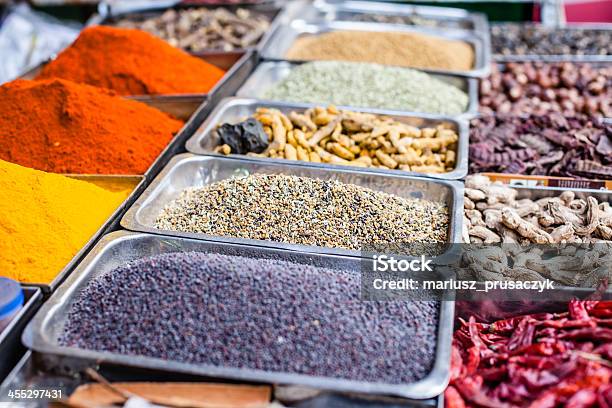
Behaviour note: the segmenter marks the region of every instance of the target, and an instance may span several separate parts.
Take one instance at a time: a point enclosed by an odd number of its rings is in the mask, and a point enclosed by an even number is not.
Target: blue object
[[[24,296],[23,291],[19,283],[8,278],[0,277],[0,331],[10,322],[10,320],[22,306],[24,302]]]

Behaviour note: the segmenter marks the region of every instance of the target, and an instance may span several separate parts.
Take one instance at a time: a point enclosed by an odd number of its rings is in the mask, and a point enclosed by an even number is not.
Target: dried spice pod
[[[501,70],[493,64],[491,76],[480,83],[480,111],[485,114],[546,115],[552,112],[559,112],[567,116],[579,114],[608,117],[612,117],[612,65],[597,65],[585,63],[580,64],[567,62],[557,63],[531,62],[527,63],[506,63]]]
[[[508,243],[529,244],[600,243],[604,241],[612,241],[612,208],[609,202],[600,202],[593,197],[577,198],[574,192],[566,191],[555,197],[549,197],[536,200],[526,199],[517,199],[518,191],[511,187],[500,182],[493,182],[486,176],[478,174],[467,176],[465,187],[464,226],[468,235],[464,235],[465,243]],[[481,229],[476,227],[485,227],[487,231]],[[560,230],[563,226],[567,231]]]
[[[492,25],[490,29],[493,54],[504,55],[597,55],[603,56],[612,54],[612,29],[565,28],[549,27],[537,24],[530,24],[505,23]]]
[[[267,108],[260,108],[245,122],[235,125],[224,123],[216,129],[221,145],[216,148],[217,152],[225,154],[247,154],[255,156],[337,164],[438,174],[455,170],[459,135],[445,123],[432,127],[419,128],[386,116],[338,109],[332,105],[326,108],[316,107],[302,111],[292,111],[286,114],[277,109]],[[227,140],[228,131],[252,120],[260,125],[266,138],[266,147],[264,151],[258,143],[255,149],[245,149],[243,143],[237,143],[233,140]]]
[[[140,29],[148,32],[167,41],[172,45],[190,52],[198,52],[210,50],[225,51],[231,51],[253,47],[270,27],[270,17],[266,14],[243,8],[239,8],[234,11],[221,7],[213,9],[202,7],[200,8],[168,9],[162,14],[152,17],[146,14],[133,14],[121,19],[113,24],[119,27]]]
[[[451,358],[451,375],[450,384],[444,394],[447,406],[455,407],[476,406],[499,407],[552,407],[563,406],[567,407],[608,406],[612,405],[612,367],[610,363],[612,356],[612,331],[608,323],[612,314],[612,302],[597,300],[571,300],[565,311],[558,313],[539,313],[517,316],[488,323],[471,317],[467,320],[460,319],[459,328],[454,334]]]
[[[488,172],[567,177],[579,179],[589,179],[612,180],[612,124],[607,123],[598,118],[581,115],[566,117],[559,113],[552,113],[545,116],[531,116],[523,117],[503,115],[482,117],[471,121],[469,156],[471,173]]]

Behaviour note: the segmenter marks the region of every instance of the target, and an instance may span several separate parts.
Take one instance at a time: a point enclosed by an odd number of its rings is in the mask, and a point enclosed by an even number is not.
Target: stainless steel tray
[[[286,78],[294,67],[300,64],[299,62],[279,61],[267,61],[259,64],[237,92],[236,95],[241,97],[262,99],[266,90],[277,83]],[[468,105],[464,113],[459,116],[470,118],[478,114],[478,108],[479,104],[478,95],[478,81],[473,78],[468,78],[455,75],[430,73],[431,76],[451,85],[455,86],[464,91],[469,96]],[[418,111],[412,112],[407,111],[402,113],[413,113],[418,114],[423,113]],[[357,109],[360,107],[347,107],[351,109]],[[325,100],[320,103],[326,104]]]
[[[215,152],[214,148],[219,145],[219,138],[215,130],[221,123],[237,123],[245,117],[251,115],[260,107],[269,107],[278,109],[286,113],[293,111],[303,111],[318,104],[306,104],[260,101],[255,99],[235,98],[227,98],[217,105],[202,125],[186,143],[187,152],[223,157],[228,157]],[[468,167],[468,146],[469,134],[468,129],[469,125],[467,121],[453,119],[449,117],[425,114],[413,115],[406,115],[400,112],[369,109],[357,109],[357,111],[374,113],[391,117],[402,122],[419,127],[447,124],[460,136],[457,145],[457,163],[455,169],[449,172],[441,174],[429,174],[396,170],[388,170],[373,168],[365,168],[361,170],[385,174],[415,176],[425,176],[438,179],[453,180],[461,179],[467,175]],[[314,167],[338,169],[347,168],[345,166],[322,163],[310,163],[303,163]],[[288,163],[282,159],[248,157],[251,159],[264,162]],[[245,155],[231,154],[229,157],[245,158]]]
[[[230,243],[241,244],[323,254],[335,254],[356,257],[363,256],[361,252],[352,250],[302,245],[192,233],[162,230],[155,228],[155,220],[159,213],[165,206],[178,197],[185,188],[200,187],[233,177],[242,177],[252,174],[282,174],[317,178],[355,184],[403,197],[421,198],[446,204],[449,209],[449,243],[460,242],[461,229],[458,220],[463,215],[463,186],[460,182],[425,179],[421,178],[372,173],[350,169],[337,169],[315,168],[304,164],[283,162],[279,163],[250,160],[246,158],[235,158],[204,156],[198,156],[191,154],[182,154],[173,158],[126,213],[121,221],[121,225],[128,230]]]
[[[360,1],[358,0],[354,1],[348,0],[344,1],[314,0],[313,4],[313,8],[327,20],[346,21],[352,21],[354,17],[365,14],[370,14],[411,17],[409,16],[422,17],[434,20],[442,20],[450,26],[440,27],[442,29],[452,28],[468,30],[473,30],[484,36],[489,35],[487,18],[484,14],[469,12],[463,9],[447,7],[427,6],[407,4],[397,4],[380,2]],[[308,20],[310,16],[308,15],[304,19]]]
[[[298,37],[305,35],[317,35],[329,32],[342,31],[396,32],[411,33],[416,33],[434,36],[443,39],[463,41],[471,45],[475,57],[473,69],[467,71],[457,70],[446,70],[433,68],[425,68],[431,72],[445,74],[461,75],[478,78],[484,78],[490,74],[491,55],[489,45],[484,37],[474,32],[462,30],[442,30],[413,26],[375,23],[337,21],[312,24],[302,20],[295,20],[288,24],[280,24],[274,28],[273,32],[262,46],[261,53],[262,58],[274,60],[285,60],[287,52]]]
[[[493,60],[497,62],[583,62],[612,62],[612,55],[573,55],[569,54],[563,55],[540,55],[536,54],[514,55],[495,54],[491,48]],[[594,29],[609,31],[612,38],[612,24],[592,24],[572,24],[557,28],[560,30],[575,31]],[[526,23],[525,26],[537,26],[537,23]]]
[[[360,262],[354,258],[330,255],[289,252],[277,249],[265,249],[233,244],[205,242],[197,240],[132,233],[121,231],[105,236],[88,255],[64,284],[44,305],[26,329],[23,336],[24,343],[36,352],[132,367],[136,367],[244,381],[289,384],[294,384],[330,390],[393,395],[409,398],[424,399],[435,397],[443,391],[449,379],[450,352],[454,307],[454,303],[449,301],[441,302],[438,336],[436,342],[436,356],[433,369],[427,377],[416,383],[396,385],[311,376],[302,374],[272,372],[257,370],[181,363],[146,357],[122,355],[60,346],[58,340],[67,319],[68,311],[78,295],[92,279],[103,274],[124,263],[144,257],[165,253],[194,251],[222,253],[261,258],[271,258],[360,272]]]
[[[39,288],[33,287],[23,286],[24,298],[24,304],[22,308],[4,330],[0,331],[0,356],[4,356],[0,360],[0,382],[8,375],[25,351],[21,343],[21,334],[26,325],[42,303],[42,293]]]

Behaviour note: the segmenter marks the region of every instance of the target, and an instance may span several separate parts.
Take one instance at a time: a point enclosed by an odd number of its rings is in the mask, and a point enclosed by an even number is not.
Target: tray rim
[[[416,181],[441,185],[449,190],[449,195],[453,203],[449,207],[449,236],[446,245],[451,245],[461,240],[461,224],[457,222],[458,217],[463,217],[463,183],[453,180],[444,180],[405,176],[390,175],[359,171],[353,168],[343,169],[315,168],[298,162],[294,163],[281,162],[277,163],[256,161],[246,158],[233,158],[198,155],[191,153],[183,153],[173,157],[151,182],[125,213],[120,222],[121,226],[129,231],[142,232],[158,235],[178,237],[233,244],[243,244],[256,247],[273,248],[317,254],[339,255],[358,258],[363,258],[360,251],[344,249],[302,245],[262,240],[238,238],[187,232],[172,231],[162,230],[141,224],[138,220],[138,213],[151,202],[163,188],[163,184],[176,167],[184,163],[192,161],[221,161],[251,164],[266,164],[279,167],[317,170],[317,171],[392,178]]]
[[[442,115],[422,113],[413,114],[400,111],[366,108],[359,108],[355,109],[339,105],[333,105],[342,110],[352,110],[357,112],[372,113],[379,115],[412,118],[419,118],[437,121],[451,122],[456,126],[459,139],[457,145],[457,164],[454,170],[440,174],[430,173],[421,173],[409,171],[379,169],[375,168],[362,168],[363,171],[375,173],[405,176],[423,177],[446,180],[459,180],[464,178],[468,172],[469,121],[463,118]],[[237,105],[246,105],[253,104],[259,107],[286,108],[300,110],[318,106],[323,106],[327,104],[300,103],[277,101],[267,101],[254,98],[228,97],[220,101],[211,112],[203,123],[186,142],[186,151],[196,154],[219,157],[233,157],[240,158],[248,156],[237,154],[224,155],[201,148],[201,142],[210,137],[210,133],[219,124],[218,119],[227,109]],[[313,167],[337,169],[346,168],[346,166],[324,163],[299,162]],[[283,159],[249,157],[251,160],[275,163],[285,163],[288,161]],[[347,166],[352,169],[357,166]]]
[[[291,31],[297,31],[297,39],[305,30],[312,29],[318,30],[316,34],[339,31],[362,31],[385,32],[416,33],[430,36],[441,39],[462,41],[471,45],[474,53],[474,66],[469,70],[460,70],[429,68],[403,67],[420,70],[425,70],[431,73],[446,74],[474,78],[486,78],[491,72],[492,57],[490,44],[487,37],[479,32],[468,30],[443,30],[417,26],[409,26],[405,25],[367,22],[353,22],[341,20],[316,22],[299,19],[295,19],[288,23],[280,23],[270,30],[270,36],[261,44],[260,53],[262,60],[279,61],[304,62],[316,61],[318,60],[288,60],[285,55],[278,55],[278,49],[279,37]],[[392,65],[380,64],[388,66]]]
[[[334,391],[351,391],[372,394],[394,395],[406,398],[419,399],[428,399],[440,395],[444,390],[450,378],[450,349],[454,316],[454,301],[440,301],[435,360],[432,369],[428,375],[415,383],[400,385],[396,384],[372,383],[359,381],[292,373],[268,372],[260,370],[172,362],[171,367],[167,367],[168,361],[156,358],[109,353],[56,345],[48,341],[43,333],[43,328],[54,315],[59,312],[63,304],[74,298],[78,287],[91,279],[97,264],[105,253],[124,241],[134,239],[151,239],[177,241],[190,241],[205,247],[209,244],[236,247],[245,247],[246,245],[202,241],[178,237],[158,236],[151,234],[120,230],[108,234],[100,240],[65,282],[40,309],[25,329],[22,338],[23,343],[30,349],[38,353],[54,355],[119,365],[155,369],[167,371],[254,382],[294,384],[326,389],[331,386]],[[315,254],[299,252],[306,256],[316,256],[332,258],[346,258],[341,255],[327,254]],[[293,253],[279,248],[265,248],[264,252],[274,252]]]
[[[279,68],[285,68],[291,70],[296,66],[313,61],[306,62],[302,61],[274,60],[265,60],[259,62],[255,68],[234,94],[239,97],[254,99],[269,102],[284,102],[295,103],[297,102],[264,99],[261,95],[262,89],[258,89],[260,96],[251,91],[255,88],[251,84],[256,82],[264,76],[272,69]],[[459,119],[459,118],[470,119],[479,115],[479,86],[478,79],[459,75],[438,73],[427,70],[423,70],[407,68],[425,73],[441,81],[440,77],[446,77],[452,79],[456,79],[464,82],[466,86],[465,92],[468,97],[468,103],[464,111],[455,115],[447,115],[447,116]],[[416,115],[423,114],[437,114],[427,112],[395,110],[404,114],[412,114]],[[360,107],[353,105],[343,105],[348,109],[381,109],[377,108]]]

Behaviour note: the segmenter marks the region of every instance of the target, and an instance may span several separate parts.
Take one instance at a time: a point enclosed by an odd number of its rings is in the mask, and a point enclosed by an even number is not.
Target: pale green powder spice
[[[303,64],[294,67],[288,77],[266,91],[263,96],[267,99],[338,105],[435,113],[453,115],[465,112],[468,105],[468,95],[457,87],[450,85],[431,76],[426,73],[407,68],[393,67],[367,63],[317,61]]]

